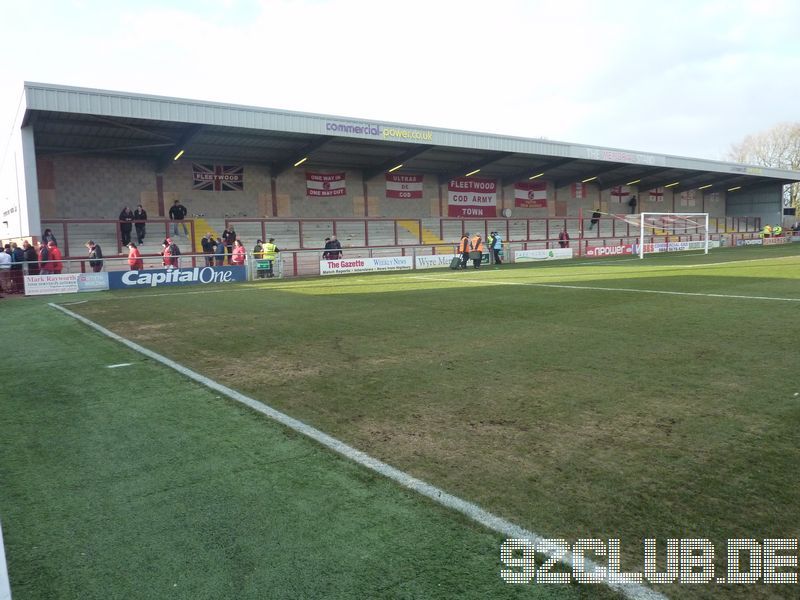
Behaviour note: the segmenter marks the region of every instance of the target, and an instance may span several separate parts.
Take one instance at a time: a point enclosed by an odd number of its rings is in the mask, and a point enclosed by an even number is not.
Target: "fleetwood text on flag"
[[[244,167],[231,165],[219,165],[192,163],[193,177],[192,190],[217,191],[243,191],[243,175]]]
[[[515,183],[515,206],[529,208],[543,208],[547,206],[547,182],[519,182]]]
[[[450,180],[448,186],[448,217],[496,217],[497,180],[491,179],[463,177]]]
[[[423,198],[423,175],[398,174],[386,173],[386,197],[394,199],[419,199]]]
[[[323,197],[346,196],[346,187],[345,172],[329,173],[324,173],[306,172],[306,176],[307,196],[316,197]]]

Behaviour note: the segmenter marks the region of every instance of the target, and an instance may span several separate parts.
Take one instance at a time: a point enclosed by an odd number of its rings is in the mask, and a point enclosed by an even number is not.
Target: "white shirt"
[[[0,269],[10,269],[13,261],[11,256],[4,251],[0,251]]]

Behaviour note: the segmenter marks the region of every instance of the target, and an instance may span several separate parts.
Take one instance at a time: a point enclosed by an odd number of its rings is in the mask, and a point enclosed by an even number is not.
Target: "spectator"
[[[38,275],[39,273],[38,255],[36,250],[27,240],[23,242],[23,247],[24,259],[27,266],[27,271],[28,275]]]
[[[201,240],[201,245],[202,251],[205,256],[205,266],[213,266],[214,262],[214,240],[213,235],[210,231],[203,236]]]
[[[93,272],[99,272],[102,270],[103,262],[103,254],[100,245],[95,243],[92,239],[85,244],[89,252],[88,256],[89,260],[89,264]]]
[[[243,266],[245,262],[246,256],[246,251],[241,241],[237,239],[234,241],[234,245],[233,252],[231,258],[231,264],[237,266]]]
[[[341,248],[342,248],[341,244],[335,235],[332,235],[328,243],[330,246],[329,252],[329,256],[331,260],[339,260],[342,256]]]
[[[169,218],[173,221],[172,226],[172,231],[173,235],[178,236],[178,223],[180,223],[183,229],[184,235],[188,236],[188,231],[185,223],[183,222],[188,211],[185,206],[184,206],[176,199],[170,208],[169,213]]]
[[[122,246],[126,246],[130,243],[131,239],[132,224],[134,220],[134,214],[128,206],[124,206],[119,216],[121,240]]]
[[[11,268],[13,260],[11,256],[11,251],[10,244],[6,244],[0,252],[0,291],[6,293],[10,293],[11,289]]]
[[[638,198],[634,195],[633,194],[629,200],[628,204],[631,209],[631,214],[632,214],[636,213],[637,199]]]
[[[327,259],[326,260],[330,259],[330,251],[329,253],[330,245],[330,237],[326,237],[324,241],[324,248],[325,250],[322,255],[323,259]]]
[[[263,268],[264,264],[264,251],[263,244],[262,240],[258,239],[252,251],[252,255],[255,261],[257,266],[256,275],[257,278],[265,278],[267,273],[267,269]]]
[[[60,249],[57,246],[55,242],[52,241],[47,244],[49,259],[49,268],[51,273],[60,275],[63,269],[62,256]]]
[[[24,273],[23,269],[24,265],[24,251],[17,246],[16,242],[11,242],[10,246],[11,250],[12,265],[11,266],[11,281],[13,293],[24,293]]]
[[[41,242],[47,245],[51,241],[57,244],[57,241],[51,229],[46,228],[42,235]]]
[[[458,249],[458,253],[461,254],[461,269],[466,269],[469,258],[469,254],[471,249],[471,245],[469,237],[469,232],[465,232],[462,236],[459,243]]]
[[[481,234],[477,233],[471,240],[472,249],[470,253],[470,257],[473,261],[473,265],[474,269],[479,269],[482,261],[484,247]]]
[[[39,244],[38,254],[40,270],[40,274],[48,274],[52,273],[50,265],[49,249],[47,243],[40,241]]]
[[[231,264],[234,243],[237,237],[237,235],[232,225],[230,225],[222,232],[222,237],[225,243],[225,248],[227,252],[228,258],[228,263]]]
[[[502,248],[502,239],[499,233],[495,231],[490,234],[489,243],[489,248],[491,251],[493,258],[493,262],[497,265],[502,264],[501,256]]]
[[[595,225],[598,225],[599,221],[600,218],[602,213],[597,210],[594,210],[591,217],[590,223],[589,230],[593,229]]]
[[[562,229],[558,236],[559,242],[559,246],[562,248],[569,248],[569,243],[570,237],[566,229]]]
[[[143,260],[136,244],[131,241],[128,246],[129,248],[128,263],[131,270],[142,270],[144,267]]]
[[[274,238],[270,238],[263,248],[263,257],[267,260],[269,265],[266,274],[268,278],[274,277],[274,264],[277,259],[277,255],[280,251],[276,244],[274,242]]]
[[[222,238],[218,237],[215,246],[215,250],[216,266],[223,266],[225,261],[225,245]]]
[[[145,238],[146,232],[147,213],[141,204],[139,204],[133,214],[134,216],[134,224],[136,231],[138,245],[142,244]]]
[[[162,244],[163,248],[162,254],[163,258],[163,263],[166,268],[171,269],[179,267],[179,257],[181,253],[179,248],[175,242],[170,238],[166,238]]]

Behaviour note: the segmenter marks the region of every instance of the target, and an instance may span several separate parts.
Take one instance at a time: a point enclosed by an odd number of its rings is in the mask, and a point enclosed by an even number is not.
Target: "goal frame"
[[[704,254],[708,254],[709,250],[709,213],[696,213],[674,212],[642,212],[640,215],[640,220],[639,224],[640,228],[639,239],[639,258],[643,259],[645,254],[644,250],[645,246],[645,220],[646,216],[669,216],[692,217],[704,217]]]

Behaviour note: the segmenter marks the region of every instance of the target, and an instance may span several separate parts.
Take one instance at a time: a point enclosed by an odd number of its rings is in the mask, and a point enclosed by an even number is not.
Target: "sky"
[[[0,11],[0,141],[7,142],[25,81],[39,82],[160,95],[551,140],[718,160],[726,158],[731,145],[780,123],[800,120],[800,3],[795,0],[496,0],[489,2],[437,0],[372,1],[354,0],[21,0],[1,0]]]

